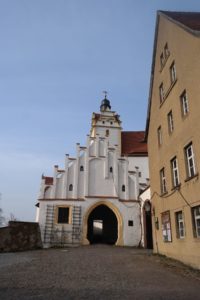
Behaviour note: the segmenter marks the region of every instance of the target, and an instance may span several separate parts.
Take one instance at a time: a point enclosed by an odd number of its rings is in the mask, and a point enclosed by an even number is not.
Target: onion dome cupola
[[[110,101],[107,99],[107,92],[105,92],[105,97],[101,102],[100,110],[101,112],[110,111],[111,109]]]

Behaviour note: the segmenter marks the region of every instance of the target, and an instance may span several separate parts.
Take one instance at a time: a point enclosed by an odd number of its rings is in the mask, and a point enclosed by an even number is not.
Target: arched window
[[[114,172],[113,171],[113,168],[111,166],[110,168],[110,173]]]
[[[80,166],[80,171],[84,171],[84,167],[82,166]]]
[[[109,130],[107,128],[106,133],[106,137],[110,136],[109,135]]]
[[[69,191],[73,191],[73,185],[71,183],[69,186]]]
[[[122,191],[125,192],[125,185],[122,185]]]

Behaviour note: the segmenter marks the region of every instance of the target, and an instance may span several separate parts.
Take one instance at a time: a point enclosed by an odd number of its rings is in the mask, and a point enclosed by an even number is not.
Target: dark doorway
[[[153,249],[153,245],[152,232],[152,222],[151,209],[151,205],[148,201],[145,205],[144,210],[145,219],[146,229],[146,248],[151,249]]]
[[[87,237],[90,243],[93,244],[97,243],[114,244],[116,243],[118,236],[118,229],[117,219],[115,215],[112,210],[105,205],[100,205],[94,209],[90,214],[88,218],[88,232]]]

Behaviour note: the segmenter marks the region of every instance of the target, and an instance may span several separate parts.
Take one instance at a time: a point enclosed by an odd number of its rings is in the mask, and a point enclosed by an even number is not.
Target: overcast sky
[[[40,184],[41,174],[52,176],[53,172],[53,166],[58,163],[62,169],[64,162],[64,154],[69,153],[72,157],[75,152],[75,143],[79,142],[85,146],[86,136],[89,132],[92,112],[98,112],[101,101],[103,97],[102,91],[107,90],[112,109],[121,115],[123,130],[144,130],[145,126],[155,25],[156,10],[200,11],[200,2],[196,0],[155,0],[151,1],[145,0],[0,0],[0,93],[1,97],[0,136],[0,187],[1,199],[0,204],[7,218],[12,213],[20,220],[34,221],[35,215],[35,208]]]

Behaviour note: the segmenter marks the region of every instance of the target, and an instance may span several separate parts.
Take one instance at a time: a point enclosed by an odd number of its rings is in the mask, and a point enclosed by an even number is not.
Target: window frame
[[[171,84],[173,84],[177,79],[177,75],[175,62],[173,62],[170,67],[170,74]]]
[[[63,225],[66,224],[71,224],[72,220],[72,207],[69,205],[65,206],[67,205],[60,205],[56,206],[55,222],[57,224]],[[66,223],[65,221],[61,222],[59,220],[59,209],[68,209],[68,217]]]
[[[157,129],[157,131],[158,145],[161,146],[162,144],[162,129],[160,125]]]
[[[174,188],[180,185],[180,179],[179,175],[178,160],[176,156],[172,158],[170,162],[171,162],[171,166],[172,178],[172,183]]]
[[[173,130],[174,132],[174,127],[173,114],[171,109],[167,116],[168,124],[168,128],[169,134],[172,134]]]
[[[163,82],[162,82],[159,87],[159,94],[160,104],[162,104],[163,103],[165,99],[164,88]]]
[[[198,206],[192,207],[191,211],[192,211],[193,231],[195,239],[196,238],[200,238],[200,205],[196,205]],[[196,211],[198,211],[199,212],[197,216]],[[198,224],[197,222],[198,220]]]
[[[187,178],[191,178],[195,176],[196,174],[195,157],[193,147],[193,143],[191,142],[185,146],[184,149],[185,154],[186,166]],[[190,155],[189,150],[191,150],[191,154]]]
[[[185,237],[185,229],[184,218],[183,211],[177,211],[179,212],[175,212],[176,225],[177,233],[177,238],[180,239],[184,239]]]
[[[165,168],[163,167],[160,171],[160,187],[161,195],[166,194],[167,192],[166,177],[165,172]]]
[[[180,96],[181,108],[182,113],[182,117],[186,117],[188,115],[189,111],[189,105],[188,96],[186,90],[184,90]]]

